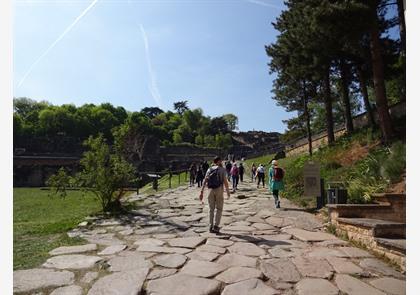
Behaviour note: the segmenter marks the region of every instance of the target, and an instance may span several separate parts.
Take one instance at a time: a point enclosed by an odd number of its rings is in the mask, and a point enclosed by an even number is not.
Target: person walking
[[[231,177],[230,172],[232,168],[232,165],[230,161],[228,160],[225,165],[226,170],[227,174],[227,178],[230,183]]]
[[[195,163],[193,162],[190,167],[189,169],[190,179],[190,185],[189,185],[190,187],[194,186],[195,182],[197,169]]]
[[[252,163],[251,172],[251,178],[253,183],[256,177],[256,173],[257,167],[256,168],[255,163]]]
[[[209,168],[209,163],[208,165],[207,161],[203,161],[202,166],[203,176],[204,176]]]
[[[243,180],[244,170],[245,170],[243,165],[241,162],[239,165],[239,173],[240,181],[243,182]]]
[[[220,229],[219,225],[221,220],[224,200],[223,195],[224,194],[223,187],[224,185],[227,195],[227,199],[231,198],[230,197],[229,186],[227,179],[226,172],[222,165],[222,161],[220,157],[215,157],[212,166],[207,170],[206,174],[199,198],[203,201],[203,195],[205,186],[207,185],[209,189],[208,199],[209,207],[209,232],[214,233],[219,233]],[[214,219],[214,212],[216,208],[216,214]]]
[[[263,165],[261,164],[260,163],[256,171],[258,180],[257,184],[257,188],[259,188],[260,183],[262,182],[263,187],[265,187],[265,169]]]
[[[233,163],[233,165],[230,172],[232,179],[233,192],[235,192],[236,191],[239,179],[239,169],[236,163]]]
[[[280,204],[279,193],[284,191],[284,183],[283,179],[285,174],[283,169],[278,166],[278,164],[277,160],[273,160],[272,165],[269,170],[269,187],[271,192],[272,192],[274,199],[275,206],[276,208],[280,208]]]
[[[197,170],[196,177],[196,182],[199,188],[200,187],[201,187],[203,183],[204,175],[203,169],[201,165],[199,165]]]

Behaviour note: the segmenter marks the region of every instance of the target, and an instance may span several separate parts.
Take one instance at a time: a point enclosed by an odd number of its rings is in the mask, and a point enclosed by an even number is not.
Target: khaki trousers
[[[219,186],[221,187],[214,189],[210,189],[210,191],[208,197],[209,208],[210,226],[219,226],[221,219],[223,208],[224,199],[223,198],[223,186]],[[214,219],[214,212],[216,207],[216,210],[217,208],[215,222]]]

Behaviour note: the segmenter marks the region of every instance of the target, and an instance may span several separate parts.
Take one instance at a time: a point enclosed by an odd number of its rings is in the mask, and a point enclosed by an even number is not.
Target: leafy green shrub
[[[405,145],[401,142],[395,142],[389,150],[389,155],[383,165],[383,176],[388,179],[392,183],[398,182],[401,178],[401,174],[404,172],[406,165],[406,156]]]

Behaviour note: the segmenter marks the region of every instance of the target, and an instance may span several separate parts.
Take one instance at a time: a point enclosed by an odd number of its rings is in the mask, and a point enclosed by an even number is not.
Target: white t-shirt
[[[264,167],[260,166],[257,168],[257,173],[264,173],[265,171]]]

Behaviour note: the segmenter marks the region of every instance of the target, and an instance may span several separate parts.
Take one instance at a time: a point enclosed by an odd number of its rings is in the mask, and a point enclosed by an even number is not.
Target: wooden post
[[[172,172],[169,172],[169,188],[171,188],[171,184]]]

